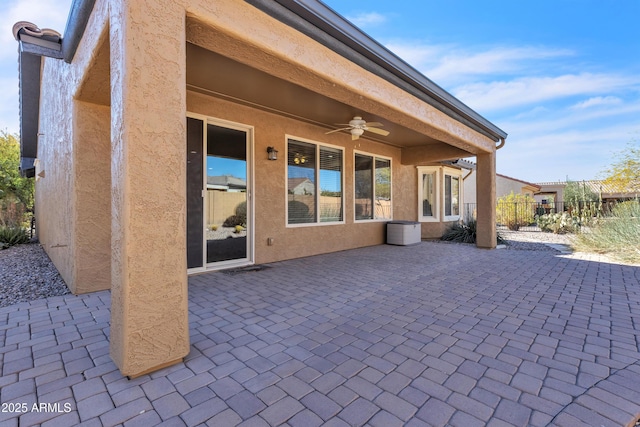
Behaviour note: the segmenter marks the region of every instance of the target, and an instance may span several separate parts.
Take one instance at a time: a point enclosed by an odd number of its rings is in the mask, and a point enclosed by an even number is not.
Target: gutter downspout
[[[500,138],[500,142],[499,145],[496,146],[496,151],[503,147],[504,146],[506,142],[506,138]]]

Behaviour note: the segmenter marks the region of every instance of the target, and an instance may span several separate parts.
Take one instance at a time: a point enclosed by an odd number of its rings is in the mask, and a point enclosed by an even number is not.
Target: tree
[[[615,161],[610,167],[604,171],[605,179],[605,184],[610,185],[617,191],[624,192],[631,192],[640,193],[640,144],[636,139],[627,144],[627,148],[615,154]]]
[[[21,177],[19,172],[20,156],[20,147],[18,137],[5,131],[0,131],[0,222],[5,223],[12,219],[7,217],[13,217],[15,212],[22,212],[33,208],[34,196],[34,184],[33,179]]]
[[[585,182],[580,182],[568,180],[564,190],[564,200],[565,204],[569,203],[588,202],[595,202],[599,201],[599,194],[592,191],[590,187],[587,186]]]
[[[529,225],[535,223],[535,215],[536,201],[529,194],[515,194],[512,190],[509,195],[502,196],[497,200],[496,213],[496,219],[499,224],[506,226],[509,230],[513,230],[517,231],[520,227]]]

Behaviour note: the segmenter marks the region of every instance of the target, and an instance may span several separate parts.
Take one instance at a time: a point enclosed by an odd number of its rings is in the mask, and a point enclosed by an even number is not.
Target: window
[[[429,167],[418,167],[418,192],[419,190],[418,204],[419,220],[424,221],[435,221],[439,220],[439,184],[439,173],[438,175],[439,168]]]
[[[311,224],[321,222],[338,222],[343,221],[343,153],[341,149],[323,146],[307,142],[289,139],[288,144],[287,177],[287,186],[288,224]]]
[[[447,219],[458,219],[460,215],[460,176],[445,174],[444,179],[445,186],[444,187],[444,214]]]
[[[461,215],[462,191],[461,185],[462,181],[462,173],[460,170],[441,166],[417,166],[418,174],[418,217],[420,221],[425,222],[453,221],[460,219]]]
[[[388,219],[392,219],[391,182],[391,160],[364,154],[356,153],[354,165],[355,216],[356,220]]]

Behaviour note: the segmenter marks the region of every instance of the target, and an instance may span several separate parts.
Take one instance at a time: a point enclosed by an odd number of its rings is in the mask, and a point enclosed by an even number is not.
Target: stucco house
[[[384,243],[386,222],[392,220],[421,220],[423,237],[435,236],[460,214],[461,171],[440,162],[473,156],[477,157],[478,225],[478,247],[495,248],[495,150],[504,144],[506,133],[463,104],[317,0],[156,0],[152,1],[74,0],[63,39],[52,44],[34,42],[38,28],[18,28],[20,71],[22,171],[36,178],[36,207],[39,239],[73,293],[111,289],[110,355],[124,375],[137,376],[180,361],[189,352],[187,275],[227,267],[269,262]],[[245,199],[246,233],[240,253],[232,259],[210,262],[206,253],[217,245],[207,240],[208,196],[208,176],[234,175],[246,181]],[[304,214],[289,202],[291,178],[308,178],[313,187]]]
[[[541,188],[540,185],[497,173],[496,176],[496,197],[499,198],[508,195],[512,193],[517,194],[527,195],[532,197],[539,192]],[[464,203],[473,204],[477,203],[476,190],[476,178],[475,165],[472,164],[473,166],[468,175],[464,176],[464,186],[465,195]],[[479,198],[483,195],[479,193]]]

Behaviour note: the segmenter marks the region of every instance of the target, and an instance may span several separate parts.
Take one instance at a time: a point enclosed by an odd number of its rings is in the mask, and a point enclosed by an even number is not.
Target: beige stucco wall
[[[108,106],[76,101],[74,115],[74,139],[75,157],[74,161],[75,209],[73,213],[73,221],[75,228],[73,235],[75,252],[74,261],[74,278],[70,283],[74,288],[74,293],[86,293],[111,288],[111,180],[110,157],[111,145],[109,129],[110,125],[110,110]]]
[[[204,0],[190,0],[188,8],[187,33],[186,37],[188,41],[293,83],[310,89],[319,94],[358,108],[439,140],[471,153],[489,153],[495,151],[495,142],[404,91],[395,85],[363,69],[335,52],[277,20],[265,19],[266,15],[248,3],[231,0],[219,0],[215,2]]]
[[[79,48],[77,59],[72,65],[59,60],[44,58],[42,73],[38,153],[38,169],[45,175],[36,181],[36,210],[38,239],[73,293],[79,293],[109,288],[110,233],[108,222],[110,215],[104,203],[106,199],[91,193],[95,190],[110,192],[104,181],[109,182],[108,165],[109,158],[103,158],[108,138],[108,115],[104,107],[73,101],[83,84],[83,78],[92,65],[105,21],[100,16],[106,12],[106,5],[98,0],[90,22],[98,31],[86,34]]]
[[[39,236],[45,248],[73,292],[84,292],[107,288],[112,290],[110,347],[111,355],[123,374],[134,376],[179,360],[189,352],[184,212],[185,166],[185,77],[184,8],[172,2],[135,2],[98,0],[73,62],[46,59],[44,63],[41,99],[41,136],[38,158],[45,175],[36,185]]]
[[[326,129],[267,112],[197,93],[187,92],[187,107],[189,112],[242,124],[248,124],[254,127],[255,225],[255,260],[258,264],[384,243],[386,221],[355,221],[353,175],[354,150],[392,158],[392,191],[394,219],[416,220],[417,214],[417,181],[414,167],[400,165],[400,149],[362,138],[352,142],[349,134],[341,133],[326,135]],[[287,195],[286,180],[286,135],[333,146],[344,147],[344,179],[345,224],[286,227],[286,199]],[[278,161],[268,161],[267,146],[272,146],[280,152]],[[266,245],[268,238],[273,238],[273,246]]]
[[[496,197],[499,198],[508,195],[512,192],[515,194],[526,194],[533,195],[533,192],[526,183],[500,175],[496,175]],[[474,170],[469,177],[465,179],[464,185],[465,195],[465,203],[477,203],[476,187],[476,173]],[[481,193],[479,197],[483,197]]]
[[[186,196],[186,124],[186,57],[184,8],[178,3],[170,1],[112,1],[110,5],[111,96],[112,246],[112,306],[110,354],[124,375],[136,375],[181,360],[189,351],[185,216]]]
[[[37,182],[36,195],[39,235],[45,249],[75,293],[110,287],[112,295],[110,341],[110,354],[123,374],[135,376],[180,360],[189,352],[185,222],[186,152],[186,111],[250,125],[254,128],[255,216],[255,262],[261,263],[384,243],[386,222],[358,222],[354,221],[353,176],[354,150],[392,158],[393,220],[417,219],[417,177],[414,165],[402,164],[401,149],[364,139],[353,141],[344,133],[325,135],[325,128],[196,93],[186,93],[186,44],[188,40],[330,98],[378,116],[471,153],[495,153],[494,142],[312,40],[270,17],[247,3],[236,0],[140,0],[97,0],[85,33],[72,64],[48,58],[44,63],[41,102],[41,134],[38,156],[45,177]],[[344,176],[345,224],[302,227],[286,227],[286,191],[284,155],[277,161],[267,161],[267,145],[285,154],[285,134],[345,148]],[[485,184],[496,160],[483,167]],[[272,237],[275,245],[267,246],[267,239]],[[425,150],[421,162],[430,158]]]

